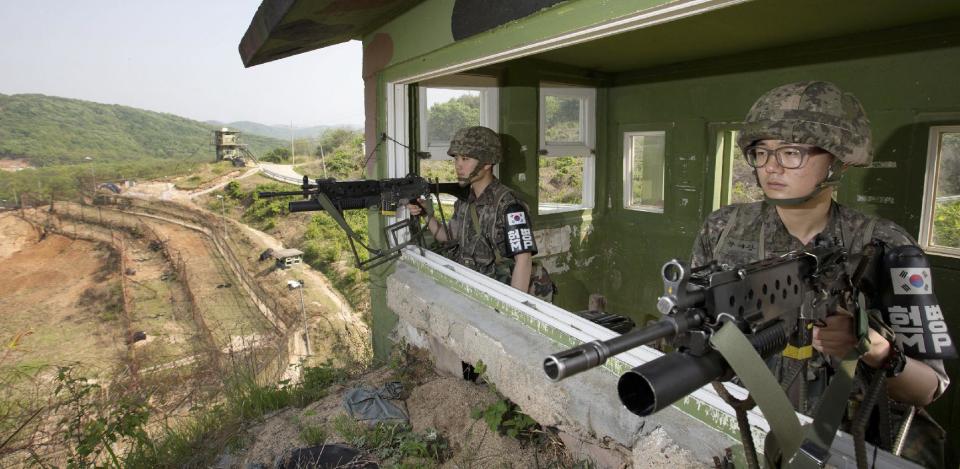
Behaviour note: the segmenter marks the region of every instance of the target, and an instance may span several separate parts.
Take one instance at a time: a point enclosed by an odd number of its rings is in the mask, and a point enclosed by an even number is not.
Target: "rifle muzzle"
[[[694,356],[686,353],[672,352],[635,368],[620,377],[617,387],[619,397],[624,406],[630,411],[641,416],[647,416],[659,411],[711,382],[725,377],[728,373],[726,362],[719,352],[712,351],[700,356]]]
[[[544,361],[544,370],[551,381],[558,381],[567,377],[581,372],[604,363],[609,356],[609,349],[600,341],[592,341],[574,348],[549,356]]]
[[[618,383],[618,394],[624,406],[630,411],[641,416],[647,416],[659,411],[713,381],[731,379],[734,375],[721,353],[716,350],[711,350],[700,356],[682,352],[672,352],[637,367],[622,375]],[[782,351],[786,345],[787,337],[784,321],[777,321],[759,332],[750,335],[748,339],[756,352],[764,359]]]

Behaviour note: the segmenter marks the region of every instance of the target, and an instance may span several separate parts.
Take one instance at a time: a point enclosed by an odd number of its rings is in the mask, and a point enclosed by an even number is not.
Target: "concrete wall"
[[[583,452],[580,456],[607,463],[623,458],[625,462],[638,458],[633,467],[645,467],[643,460],[676,444],[687,451],[675,452],[690,464],[712,464],[712,457],[723,455],[723,449],[738,444],[734,440],[675,408],[671,408],[652,417],[641,418],[624,410],[615,391],[618,375],[601,368],[555,383],[548,381],[542,369],[542,360],[551,352],[562,348],[545,336],[536,334],[493,308],[471,299],[458,292],[440,285],[408,264],[400,263],[387,281],[387,305],[400,317],[394,334],[412,345],[429,350],[439,369],[454,375],[461,374],[461,361],[473,364],[482,361],[487,367],[486,378],[497,386],[497,390],[542,425],[556,427],[567,435],[567,440],[581,444],[572,446]],[[638,457],[631,450],[638,448]]]

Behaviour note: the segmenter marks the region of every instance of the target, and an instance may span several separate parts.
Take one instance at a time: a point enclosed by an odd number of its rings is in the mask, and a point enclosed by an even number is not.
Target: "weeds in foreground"
[[[139,468],[208,467],[225,450],[244,445],[245,428],[268,413],[289,406],[303,406],[326,395],[330,387],[347,379],[347,372],[327,365],[304,369],[304,379],[298,384],[263,385],[259,383],[247,365],[240,363],[225,381],[217,402],[193,407],[186,417],[176,419],[176,424],[167,424],[167,414],[149,405],[150,391],[118,382],[103,386],[78,375],[73,367],[59,367],[50,403],[24,418],[23,425],[6,428],[0,436],[0,456],[14,459],[0,459],[0,465],[17,460],[44,467],[63,464],[70,468]],[[39,439],[30,437],[42,422],[49,422],[43,433],[49,436]],[[317,440],[324,439],[315,431],[306,435]]]
[[[344,413],[335,417],[332,422],[333,428],[348,444],[376,455],[387,467],[435,467],[452,457],[452,451],[447,440],[435,430],[429,430],[423,433],[414,432],[407,423],[378,423],[371,427],[356,421]]]
[[[85,378],[75,376],[71,367],[59,367],[54,395],[58,403],[56,414],[61,416],[57,426],[58,432],[70,442],[67,446],[67,467],[103,467],[122,468],[119,455],[113,449],[119,443],[136,451],[149,444],[149,438],[145,429],[149,416],[146,404],[135,392],[120,396],[116,402],[107,401],[99,385],[90,382]]]
[[[324,427],[316,425],[309,425],[300,429],[300,438],[309,446],[323,445],[326,442],[328,435],[327,431]]]
[[[524,441],[530,441],[536,433],[540,431],[540,427],[534,419],[523,413],[517,405],[502,395],[496,388],[492,381],[487,378],[487,366],[481,359],[473,367],[473,373],[476,377],[475,381],[479,383],[486,383],[499,398],[497,401],[484,408],[477,408],[471,409],[471,417],[476,420],[484,420],[491,431]]]
[[[333,368],[329,363],[322,366],[305,368],[303,378],[299,384],[292,385],[284,381],[277,385],[262,385],[249,373],[239,373],[227,381],[224,401],[200,412],[190,423],[174,428],[167,428],[156,439],[153,447],[129,455],[127,467],[193,467],[210,465],[224,449],[232,449],[243,445],[243,430],[248,424],[261,418],[268,413],[289,406],[301,407],[327,395],[329,387],[346,380],[348,376],[345,370]]]
[[[475,419],[483,419],[491,430],[512,438],[525,439],[530,439],[539,426],[532,418],[521,412],[518,406],[507,399],[503,398],[484,408],[471,409],[471,417]]]

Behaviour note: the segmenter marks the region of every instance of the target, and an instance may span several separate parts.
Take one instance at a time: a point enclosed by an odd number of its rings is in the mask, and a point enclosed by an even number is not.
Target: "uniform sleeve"
[[[713,245],[709,242],[708,227],[706,223],[704,223],[693,245],[691,252],[691,258],[690,262],[692,269],[709,263],[713,258]]]
[[[538,252],[533,233],[533,230],[528,211],[524,205],[518,201],[513,201],[505,206],[502,215],[502,221],[504,237],[504,256],[509,257],[513,257],[522,253],[530,253],[534,255]]]
[[[692,247],[690,264],[692,269],[709,263],[715,259],[715,254],[714,249],[719,238],[729,219],[734,206],[729,205],[711,213],[704,222]]]

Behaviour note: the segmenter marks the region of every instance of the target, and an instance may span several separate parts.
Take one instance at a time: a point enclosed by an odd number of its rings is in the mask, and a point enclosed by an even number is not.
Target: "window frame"
[[[591,210],[595,207],[596,163],[596,111],[597,91],[595,87],[546,85],[542,84],[539,89],[538,132],[539,147],[538,158],[566,157],[571,156],[584,158],[583,171],[583,186],[580,205],[569,207],[562,207],[543,210],[539,198],[539,188],[537,201],[537,215],[544,215]],[[580,113],[580,124],[581,144],[571,144],[566,142],[562,144],[552,144],[546,141],[546,96],[554,96],[567,98],[572,97],[580,98],[581,102]],[[539,160],[537,176],[539,187]]]
[[[936,203],[936,193],[940,169],[940,143],[942,139],[942,134],[949,133],[960,133],[960,125],[939,125],[930,127],[927,148],[927,158],[923,191],[923,199],[918,240],[921,248],[928,253],[951,257],[960,258],[960,248],[937,245],[930,243],[934,233],[933,226]]]
[[[428,130],[428,120],[427,93],[429,89],[436,89],[470,91],[480,92],[480,124],[499,133],[499,88],[495,83],[489,86],[474,86],[431,84],[419,85],[418,90],[418,132],[421,151],[430,152],[430,161],[453,161],[446,153],[449,147],[449,141],[441,145],[430,145]]]
[[[647,130],[627,131],[623,132],[623,178],[622,209],[634,211],[659,214],[663,214],[666,206],[666,185],[667,145],[668,133],[667,129],[658,129],[654,130]],[[632,180],[634,154],[631,139],[638,136],[659,136],[661,134],[663,138],[663,148],[661,178],[661,199],[663,206],[661,207],[643,204],[631,205],[633,178]]]

